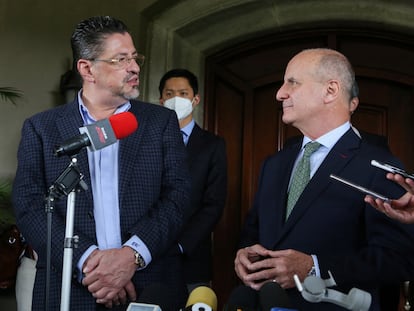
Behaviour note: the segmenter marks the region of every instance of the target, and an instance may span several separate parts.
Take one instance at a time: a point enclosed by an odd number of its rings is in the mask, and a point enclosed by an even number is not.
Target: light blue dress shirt
[[[80,259],[77,265],[80,272],[82,271],[83,264],[92,252],[96,249],[108,249],[119,248],[123,246],[128,246],[139,252],[144,259],[147,266],[151,262],[152,258],[147,246],[135,235],[123,244],[121,240],[119,209],[119,195],[118,190],[119,170],[118,166],[119,140],[117,142],[99,150],[94,151],[88,150],[88,158],[94,206],[94,217],[96,229],[96,234],[98,245],[93,245],[89,247]],[[83,102],[81,96],[82,89],[78,94],[79,110],[85,125],[94,123],[97,121],[91,116]],[[132,107],[129,101],[115,109],[115,114],[127,111]],[[79,273],[79,281],[83,274]]]
[[[185,145],[187,145],[189,140],[189,138],[195,125],[195,123],[194,119],[192,119],[189,124],[180,129],[183,136],[183,141]]]

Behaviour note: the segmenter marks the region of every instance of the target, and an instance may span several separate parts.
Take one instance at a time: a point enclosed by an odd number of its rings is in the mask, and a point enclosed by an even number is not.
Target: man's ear
[[[340,89],[339,84],[337,80],[331,80],[329,81],[328,82],[328,86],[326,90],[327,95],[330,96],[338,96],[339,90]]]
[[[350,110],[350,114],[353,114],[356,109],[357,109],[359,102],[359,98],[357,97],[353,97],[350,102],[349,109]]]
[[[329,80],[327,83],[326,94],[326,98],[328,102],[330,102],[334,100],[339,96],[340,86],[338,81],[336,80]]]
[[[196,94],[193,99],[192,105],[193,109],[199,104],[201,99],[199,94]]]
[[[77,63],[77,68],[79,73],[84,81],[92,82],[96,81],[95,80],[91,71],[91,61],[83,59],[79,59]]]

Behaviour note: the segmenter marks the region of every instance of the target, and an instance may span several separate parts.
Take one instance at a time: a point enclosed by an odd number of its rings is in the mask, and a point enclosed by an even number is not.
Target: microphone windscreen
[[[134,132],[138,127],[138,122],[135,116],[135,115],[130,112],[123,112],[116,114],[112,115],[109,119],[111,126],[117,139],[122,139],[128,136]]]
[[[186,304],[186,308],[195,304],[199,303],[203,303],[211,307],[212,310],[215,311],[217,310],[217,297],[213,290],[210,288],[206,286],[198,286],[200,287],[196,287],[193,291],[192,290],[189,296]]]
[[[156,305],[160,306],[161,310],[169,310],[170,306],[175,304],[174,298],[170,290],[167,285],[159,283],[152,283],[144,288],[142,292],[138,295],[137,302],[140,303]]]
[[[229,311],[234,310],[257,310],[259,304],[258,291],[255,290],[245,285],[240,285],[232,291],[226,304],[225,309]]]
[[[282,308],[291,308],[291,304],[288,296],[286,292],[278,283],[274,282],[269,282],[264,284],[261,288],[259,292],[259,297],[261,309],[263,311],[268,311],[275,307]]]

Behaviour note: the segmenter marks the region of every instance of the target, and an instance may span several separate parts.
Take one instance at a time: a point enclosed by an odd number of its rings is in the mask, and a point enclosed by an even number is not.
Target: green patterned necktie
[[[305,145],[304,149],[304,153],[297,166],[294,172],[288,196],[288,200],[286,214],[286,220],[287,220],[293,208],[301,194],[303,190],[306,186],[310,179],[310,157],[321,145],[317,142],[310,142]]]

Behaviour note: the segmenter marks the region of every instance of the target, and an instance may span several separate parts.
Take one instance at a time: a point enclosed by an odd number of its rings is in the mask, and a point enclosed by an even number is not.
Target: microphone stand
[[[72,264],[73,248],[77,246],[78,236],[73,236],[74,218],[75,202],[76,192],[78,192],[82,189],[86,191],[88,188],[86,184],[83,180],[83,174],[81,174],[77,165],[77,160],[76,155],[71,157],[71,161],[67,168],[60,175],[49,189],[46,199],[45,208],[47,215],[47,247],[46,280],[45,305],[45,310],[49,311],[50,272],[51,264],[51,245],[52,235],[51,237],[52,214],[54,207],[54,201],[64,196],[67,196],[67,204],[66,225],[64,245],[63,272],[62,277],[61,304],[60,311],[69,311],[70,293],[71,278]]]

